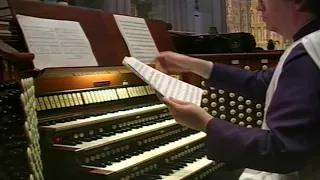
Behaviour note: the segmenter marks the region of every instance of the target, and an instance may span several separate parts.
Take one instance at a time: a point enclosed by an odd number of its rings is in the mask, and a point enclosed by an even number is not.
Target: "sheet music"
[[[166,97],[172,97],[178,100],[195,104],[199,106],[201,105],[203,91],[202,89],[182,81],[167,75],[147,65],[132,57],[125,57],[123,63],[128,65],[132,68],[134,73],[135,73],[139,76],[157,91],[161,94]]]
[[[144,19],[143,18],[139,18],[119,15],[114,15],[115,20],[122,35],[129,49],[131,56],[136,58],[141,61],[145,63],[150,63],[153,59],[159,52],[147,25]]]
[[[92,51],[91,46],[79,22],[48,19],[27,16],[21,15],[17,15],[18,21],[21,27],[27,43],[30,52],[35,54],[34,64],[36,68],[41,69],[49,67],[66,67],[89,66],[99,66]]]

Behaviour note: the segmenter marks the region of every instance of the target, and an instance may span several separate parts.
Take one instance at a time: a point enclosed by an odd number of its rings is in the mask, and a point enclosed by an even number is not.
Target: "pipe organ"
[[[138,77],[121,65],[122,58],[130,53],[115,23],[112,14],[86,9],[19,0],[11,0],[11,5],[16,13],[31,16],[79,21],[90,41],[99,66],[95,67],[76,67],[48,68],[41,70],[35,70],[32,64],[33,55],[19,52],[4,53],[3,56],[8,57],[21,66],[17,71],[25,75],[13,81],[6,79],[1,79],[0,88],[0,100],[1,118],[0,125],[2,142],[0,146],[0,179],[11,180],[33,179],[38,180],[72,179],[85,180],[151,180],[155,179],[180,180],[197,180],[224,179],[230,176],[234,171],[228,164],[220,163],[206,158],[206,134],[182,126],[176,123],[168,109],[157,97],[154,90]],[[196,75],[184,73],[172,76],[205,89],[201,107],[212,115],[235,124],[249,128],[257,128],[261,126],[264,105],[252,99],[247,99],[234,93],[206,86],[205,81]],[[227,64],[248,70],[263,70],[275,65],[282,52],[268,52],[266,53],[210,54],[188,55],[219,63]],[[163,22],[155,20],[146,20],[148,26],[157,46],[160,51],[176,51]],[[21,46],[25,46],[21,40]]]

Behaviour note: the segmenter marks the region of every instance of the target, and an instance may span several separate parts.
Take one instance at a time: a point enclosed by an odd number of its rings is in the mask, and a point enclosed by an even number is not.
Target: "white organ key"
[[[196,161],[191,163],[187,163],[187,166],[183,168],[178,170],[179,171],[174,171],[174,173],[169,175],[170,176],[162,176],[160,177],[164,180],[173,180],[182,179],[186,178],[199,170],[200,170],[205,167],[216,162],[209,160],[205,157],[201,158]]]
[[[157,104],[159,105],[155,105],[139,108],[123,111],[119,111],[114,113],[110,113],[103,115],[99,116],[95,116],[84,119],[80,119],[76,121],[72,121],[68,122],[55,124],[56,125],[45,126],[42,128],[49,129],[54,129],[58,131],[75,128],[75,127],[79,127],[91,124],[99,123],[108,121],[122,118],[124,117],[136,115],[153,111],[164,109],[166,109],[166,105],[162,104]]]
[[[95,168],[109,171],[120,171],[133,166],[160,156],[164,154],[172,151],[178,148],[180,148],[202,139],[205,138],[206,134],[202,132],[199,132],[199,133],[188,136],[180,139],[174,142],[172,142],[154,149],[132,157],[117,163],[115,163],[111,165],[104,168]]]
[[[114,135],[107,137],[103,137],[102,139],[94,140],[96,141],[85,142],[76,146],[71,146],[72,148],[83,149],[88,150],[103,146],[104,145],[112,143],[112,142],[121,141],[125,139],[130,138],[134,136],[137,136],[144,133],[156,131],[158,129],[168,127],[177,124],[175,120],[167,120],[169,121],[160,122],[155,124],[144,126],[140,128],[131,130],[126,132],[118,133]],[[54,145],[57,146],[61,146],[65,147],[67,146],[61,145]]]

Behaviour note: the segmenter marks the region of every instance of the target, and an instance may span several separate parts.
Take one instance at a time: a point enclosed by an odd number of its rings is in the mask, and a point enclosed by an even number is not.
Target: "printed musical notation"
[[[136,58],[145,63],[150,63],[153,59],[159,52],[153,39],[145,20],[142,18],[133,17],[118,15],[114,15],[116,22],[121,33],[129,49],[131,56]]]
[[[21,27],[27,43],[30,52],[35,54],[34,64],[36,68],[41,69],[51,67],[65,67],[88,66],[98,66],[97,62],[92,51],[91,46],[79,22],[48,19],[27,16],[21,15],[17,15],[18,21]]]
[[[125,57],[122,63],[128,67],[143,80],[147,83],[163,96],[166,97],[171,97],[185,102],[189,102],[200,106],[202,97],[203,91],[202,89],[182,81],[172,77],[157,70],[132,57]]]

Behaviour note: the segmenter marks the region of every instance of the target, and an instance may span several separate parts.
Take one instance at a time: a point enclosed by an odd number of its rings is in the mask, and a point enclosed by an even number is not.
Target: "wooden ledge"
[[[266,59],[279,60],[284,51],[279,50],[276,51],[264,51],[260,52],[244,53],[234,53],[216,54],[185,54],[188,56],[207,60],[211,61],[224,60],[257,60]]]

